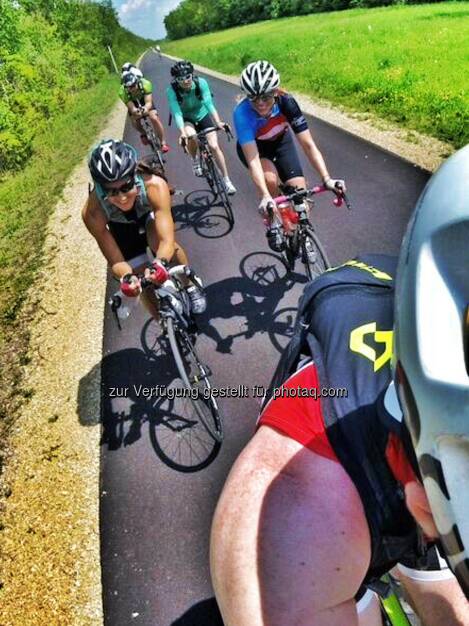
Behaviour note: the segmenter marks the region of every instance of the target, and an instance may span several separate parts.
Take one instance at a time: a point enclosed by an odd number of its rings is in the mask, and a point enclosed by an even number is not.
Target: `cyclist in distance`
[[[169,276],[167,268],[170,263],[189,264],[187,254],[175,240],[169,188],[165,179],[154,167],[150,167],[141,160],[137,165],[137,153],[133,147],[121,141],[107,139],[100,142],[92,151],[88,163],[90,172],[95,185],[82,211],[82,216],[87,228],[96,240],[114,275],[120,282],[122,293],[129,297],[135,297],[142,293],[138,274],[143,272],[157,285],[162,285]],[[182,277],[195,314],[202,313],[206,307],[206,299],[200,288]],[[158,320],[158,309],[152,293],[146,291],[142,294],[145,307]],[[150,259],[147,254],[147,245],[156,257],[148,267]]]
[[[369,588],[379,589],[378,577],[397,565],[397,572],[425,626],[461,626],[469,624],[469,562],[469,304],[469,202],[469,145],[451,157],[430,180],[419,199],[402,244],[399,260],[386,255],[368,255],[327,271],[305,287],[292,339],[281,358],[260,416],[255,435],[235,462],[218,502],[212,527],[211,550],[212,581],[225,626],[379,626],[382,620]],[[435,559],[435,542],[454,573]],[[361,602],[355,599],[365,584],[368,588]]]
[[[135,74],[135,68],[131,68],[122,74],[121,81],[122,83],[119,92],[120,99],[126,104],[132,124],[140,134],[141,142],[146,145],[148,142],[140,122],[143,115],[147,115],[153,126],[155,131],[161,142],[161,149],[163,153],[167,153],[170,147],[166,144],[164,129],[153,102],[152,89],[152,83],[148,80]]]
[[[192,160],[193,171],[196,176],[202,176],[202,170],[198,156],[198,147],[196,133],[214,126],[224,130],[227,126],[221,119],[215,107],[208,82],[204,78],[194,76],[194,67],[190,61],[179,61],[171,67],[172,84],[167,88],[167,94],[170,110],[180,134],[179,144],[187,140],[187,147]],[[217,164],[222,174],[227,193],[231,195],[236,193],[236,189],[230,179],[228,173],[224,155],[218,143],[216,131],[207,134],[207,139]]]
[[[272,64],[266,61],[258,61],[249,64],[243,71],[240,78],[240,86],[246,97],[236,105],[233,116],[237,140],[237,150],[239,158],[248,169],[261,199],[259,209],[264,214],[269,203],[273,203],[273,197],[279,195],[279,182],[296,187],[306,188],[305,179],[290,130],[294,133],[308,160],[320,175],[325,186],[332,191],[338,192],[346,190],[344,181],[330,176],[323,157],[313,139],[305,118],[296,100],[288,93],[280,89],[280,75]],[[268,245],[275,251],[281,251],[283,243],[278,224],[274,223],[267,231]]]

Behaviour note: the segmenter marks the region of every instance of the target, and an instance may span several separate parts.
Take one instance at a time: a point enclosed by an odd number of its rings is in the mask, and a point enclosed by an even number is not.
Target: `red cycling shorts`
[[[320,386],[316,368],[314,362],[309,362],[286,380],[275,397],[270,400],[261,414],[258,421],[258,426],[265,425],[272,427],[295,440],[316,454],[334,461],[340,462],[328,439],[322,413],[319,395]],[[396,434],[389,432],[385,455],[389,466],[395,478],[403,485],[418,480],[407,457],[402,441]],[[318,396],[314,397],[309,390],[316,390]],[[284,387],[286,392],[281,394]],[[301,395],[302,390],[305,395]]]
[[[321,409],[320,398],[305,395],[301,396],[301,391],[318,390],[318,396],[320,387],[316,367],[313,362],[309,362],[293,374],[282,386],[277,397],[273,397],[268,403],[259,417],[258,426],[268,425],[297,441],[310,450],[323,457],[339,462],[327,436]],[[281,393],[285,387],[285,394]]]

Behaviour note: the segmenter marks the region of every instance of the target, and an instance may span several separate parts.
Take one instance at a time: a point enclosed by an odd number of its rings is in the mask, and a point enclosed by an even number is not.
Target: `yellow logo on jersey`
[[[327,269],[327,271],[331,271],[341,268],[339,267],[350,266],[366,271],[370,273],[378,279],[388,281],[393,281],[392,277],[388,274],[372,266],[366,264],[357,260],[352,259],[339,266]]]
[[[370,360],[374,365],[374,371],[376,372],[391,359],[392,353],[393,331],[389,330],[381,331],[376,329],[376,322],[372,322],[359,327],[353,330],[350,335],[350,342],[349,344],[350,350],[359,354]],[[366,343],[365,336],[372,334],[375,342],[384,344],[384,350],[382,354],[378,356],[376,350]]]

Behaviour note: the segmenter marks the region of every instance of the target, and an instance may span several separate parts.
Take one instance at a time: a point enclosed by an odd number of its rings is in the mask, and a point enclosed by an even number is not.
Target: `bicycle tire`
[[[295,265],[296,259],[298,256],[298,238],[296,232],[293,236],[289,236],[285,237],[285,243],[286,247],[282,254],[283,261],[286,267],[289,272],[293,272]]]
[[[153,154],[153,158],[156,162],[158,166],[162,169],[163,173],[165,172],[164,162],[161,151],[161,143],[154,130],[152,126],[149,125],[152,124],[147,122],[142,124],[148,141]]]
[[[164,162],[160,148],[161,148],[160,143],[156,137],[153,132],[150,141],[150,145],[152,149],[153,154],[153,158],[155,159],[157,163],[164,173],[165,171]]]
[[[215,193],[214,190],[215,184],[208,159],[204,156],[201,156],[201,165],[203,174],[212,192]]]
[[[228,219],[230,224],[233,225],[234,223],[234,216],[230,200],[228,195],[220,173],[215,163],[211,161],[210,165],[217,195],[221,200],[227,214]]]
[[[206,369],[200,361],[190,338],[186,331],[175,326],[173,318],[169,316],[166,321],[168,338],[176,365],[182,380],[190,394],[195,388],[197,397],[190,396],[193,405],[203,425],[214,440],[221,443],[223,439],[223,425],[216,401],[211,392],[211,388]],[[195,375],[191,376],[195,368]],[[202,390],[202,397],[199,395]]]
[[[301,242],[301,247],[302,261],[306,270],[307,277],[311,280],[324,272],[331,267],[324,248],[314,230],[310,227],[306,227]],[[307,250],[308,242],[315,254],[314,260],[311,259],[311,250]]]

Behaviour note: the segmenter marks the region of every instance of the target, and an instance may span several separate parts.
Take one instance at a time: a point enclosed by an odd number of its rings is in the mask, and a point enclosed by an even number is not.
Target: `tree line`
[[[70,97],[75,93],[93,85],[112,69],[109,55],[106,46],[111,45],[124,59],[128,53],[133,59],[136,51],[144,48],[144,41],[121,27],[111,0],[102,0],[95,2],[88,0],[0,0],[0,178],[7,172],[22,167],[34,150],[34,137],[53,117],[66,107]]]
[[[164,20],[169,39],[178,39],[198,34],[215,31],[259,21],[291,16],[361,7],[374,7],[395,4],[419,4],[422,0],[183,0],[180,5],[166,16]]]

